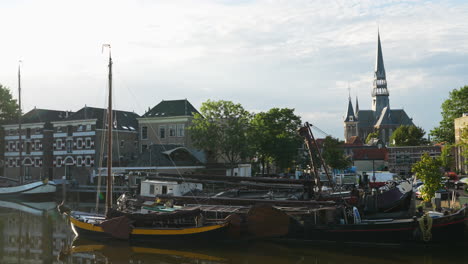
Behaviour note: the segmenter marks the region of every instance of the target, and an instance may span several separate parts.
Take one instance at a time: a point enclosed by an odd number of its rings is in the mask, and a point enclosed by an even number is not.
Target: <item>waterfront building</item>
[[[368,135],[375,131],[379,131],[379,138],[383,141],[385,145],[388,145],[390,137],[395,129],[402,125],[414,125],[412,120],[403,109],[390,109],[389,92],[387,88],[387,83],[381,44],[380,38],[380,34],[378,34],[377,52],[372,93],[372,110],[360,110],[357,98],[356,99],[355,111],[352,104],[351,98],[349,96],[347,112],[344,121],[344,138],[347,143],[353,137],[358,135],[364,142]]]
[[[462,174],[467,174],[468,172],[468,157],[463,156],[463,152],[466,151],[460,144],[463,140],[468,140],[466,139],[462,139],[461,137],[463,128],[464,129],[468,129],[468,113],[464,113],[463,116],[454,120],[455,134],[455,163],[456,171]]]
[[[407,176],[411,175],[411,168],[414,163],[420,161],[421,157],[424,153],[428,153],[432,158],[440,157],[441,153],[441,147],[437,145],[433,146],[414,146],[392,147],[388,147],[388,161],[389,171],[393,172],[403,176]]]
[[[106,109],[85,106],[81,109],[64,120],[52,122],[53,128],[53,171],[54,179],[60,179],[64,178],[76,181],[81,184],[87,184],[92,182],[99,164],[107,164],[107,147],[105,134],[107,130],[107,125],[106,121],[107,111]],[[113,113],[114,120],[113,137],[113,166],[119,167],[124,166],[137,157],[138,153],[138,125],[137,118],[140,116],[135,113],[115,110]]]
[[[139,130],[139,147],[140,153],[148,149],[151,144],[174,144],[184,146],[188,148],[192,148],[192,142],[189,133],[186,128],[191,124],[194,114],[198,113],[197,109],[186,99],[182,100],[176,100],[162,101],[147,112],[142,117],[138,118]]]
[[[4,132],[5,152],[5,161],[3,175],[6,177],[19,179],[20,173],[20,159],[19,155],[20,145],[19,138],[21,134],[22,142],[22,155],[23,175],[25,180],[37,180],[45,178],[52,179],[52,175],[53,162],[52,158],[53,142],[53,129],[52,122],[64,120],[73,112],[42,109],[35,108],[22,116],[22,128],[19,132],[19,124],[16,122],[11,124],[3,125]]]

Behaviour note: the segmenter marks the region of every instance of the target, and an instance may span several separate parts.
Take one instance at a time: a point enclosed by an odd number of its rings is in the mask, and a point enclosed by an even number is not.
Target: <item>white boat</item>
[[[45,181],[38,181],[27,183],[20,185],[5,187],[0,187],[0,197],[35,196],[40,196],[48,194],[54,194],[56,191],[56,184],[52,181],[43,180]]]

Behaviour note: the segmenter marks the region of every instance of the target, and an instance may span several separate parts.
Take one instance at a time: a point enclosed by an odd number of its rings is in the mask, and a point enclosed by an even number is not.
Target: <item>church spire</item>
[[[344,122],[355,122],[356,120],[356,119],[353,108],[351,100],[351,97],[349,97],[348,109],[347,112],[346,117]]]
[[[388,96],[389,94],[387,89],[387,85],[386,76],[383,58],[380,38],[380,34],[378,31],[378,41],[377,52],[375,68],[374,75],[374,82],[372,96],[377,96],[381,95]]]

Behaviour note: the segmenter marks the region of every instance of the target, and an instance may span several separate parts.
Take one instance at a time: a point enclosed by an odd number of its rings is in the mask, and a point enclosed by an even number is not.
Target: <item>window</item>
[[[150,185],[149,194],[155,194],[155,186],[154,185]]]
[[[91,164],[91,157],[87,156],[86,158],[85,156],[85,164],[86,166],[90,166]]]
[[[30,138],[31,136],[31,128],[27,128],[26,131],[26,138]]]
[[[14,164],[13,159],[9,159],[8,162],[9,167],[13,167]]]
[[[66,149],[67,153],[72,153],[73,151],[73,141],[71,140],[67,140],[66,143]]]
[[[77,129],[77,131],[83,131],[84,127],[83,125],[79,125]]]
[[[62,158],[58,157],[56,161],[57,168],[58,167],[62,166]]]
[[[81,167],[83,162],[83,160],[81,156],[77,156],[76,159],[76,166]]]
[[[9,135],[14,135],[15,134],[15,130],[12,129],[8,131],[9,133]]]
[[[22,147],[19,142],[16,142],[16,148],[18,151],[22,151],[23,150]]]
[[[91,148],[91,138],[86,138],[85,141],[86,145],[85,143],[86,147],[87,148]]]
[[[70,165],[66,165],[65,168],[65,173],[66,179],[70,179],[72,178],[71,167]]]
[[[69,125],[67,127],[67,134],[68,136],[72,136],[73,132],[73,126]]]
[[[142,147],[142,152],[143,152],[148,148],[146,144],[143,144]]]
[[[163,126],[159,126],[159,136],[161,139],[165,138],[165,126],[161,125]]]
[[[355,121],[354,120],[353,116],[349,116],[349,120],[351,121]]]
[[[178,124],[177,127],[177,136],[180,137],[184,137],[185,135],[185,124]]]
[[[138,146],[138,141],[134,141],[134,147],[137,148]]]
[[[169,125],[169,137],[175,137],[176,135],[176,125]]]
[[[31,149],[32,147],[31,142],[26,142],[26,154],[30,154],[31,153]]]
[[[62,127],[60,126],[57,127],[57,132],[62,132]]]
[[[35,166],[38,167],[40,166],[40,159],[35,159]]]
[[[86,130],[89,131],[93,128],[92,127],[89,123],[87,126],[86,124]]]
[[[25,166],[24,169],[25,179],[30,179],[32,178],[31,171],[31,167],[29,166]]]
[[[56,149],[60,150],[61,148],[62,150],[62,140],[60,139],[58,139],[56,143]]]
[[[15,142],[9,142],[9,151],[12,151],[16,149],[16,145]]]
[[[147,139],[147,137],[148,127],[144,126],[142,128],[141,135],[141,139]]]
[[[78,149],[82,149],[83,147],[83,142],[82,138],[78,138],[77,141],[77,147]]]
[[[124,140],[121,140],[120,143],[120,147],[123,148],[124,146]]]
[[[35,130],[35,134],[41,134],[41,128],[36,128]]]
[[[40,150],[40,141],[35,141],[35,148],[34,146],[35,150]]]

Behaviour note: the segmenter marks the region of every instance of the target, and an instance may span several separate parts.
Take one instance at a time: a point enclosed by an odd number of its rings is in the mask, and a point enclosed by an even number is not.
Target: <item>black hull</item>
[[[410,220],[398,220],[387,223],[370,223],[342,225],[337,224],[326,226],[307,224],[301,225],[297,223],[292,224],[289,235],[285,236],[284,239],[312,241],[370,243],[383,244],[391,243],[393,244],[416,243],[438,243],[460,241],[464,241],[464,222],[466,221],[463,209],[456,214],[433,219],[433,225],[431,230],[432,238],[428,241],[423,241],[421,232],[418,221]]]

